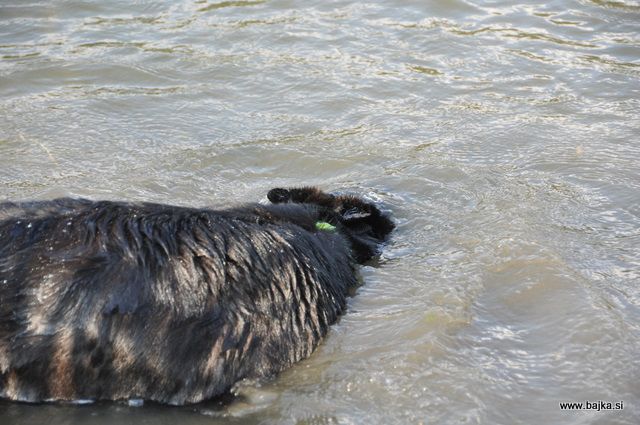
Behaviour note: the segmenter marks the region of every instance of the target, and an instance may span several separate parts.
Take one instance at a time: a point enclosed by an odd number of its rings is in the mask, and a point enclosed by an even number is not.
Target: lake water
[[[636,0],[560,0],[533,2],[441,0],[336,1],[254,0],[62,1],[3,0],[0,4],[0,199],[45,199],[62,196],[165,202],[189,206],[223,205],[263,199],[271,186],[319,185],[326,189],[359,193],[385,204],[399,225],[379,262],[362,268],[363,282],[344,316],[314,355],[270,382],[239,388],[242,397],[228,405],[208,404],[179,408],[103,403],[87,406],[0,404],[1,424],[473,424],[640,424],[640,3]],[[623,401],[622,411],[561,411],[559,402]]]

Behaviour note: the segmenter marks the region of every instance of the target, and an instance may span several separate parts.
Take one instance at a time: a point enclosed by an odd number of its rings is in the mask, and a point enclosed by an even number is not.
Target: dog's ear
[[[334,195],[325,193],[316,187],[302,187],[298,188],[290,188],[286,189],[282,188],[275,188],[270,190],[267,195],[268,199],[274,204],[292,202],[292,203],[313,204],[327,208],[334,209],[336,204]]]
[[[281,188],[275,188],[268,191],[267,197],[269,201],[275,204],[280,203],[284,203],[289,201],[291,197],[289,190]]]

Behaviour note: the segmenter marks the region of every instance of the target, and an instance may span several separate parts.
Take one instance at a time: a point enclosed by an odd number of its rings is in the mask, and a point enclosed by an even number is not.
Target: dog
[[[251,204],[222,210],[191,208],[149,203],[132,203],[64,198],[55,200],[0,204],[0,398],[26,402],[140,399],[175,405],[192,404],[224,395],[239,380],[269,378],[310,355],[345,309],[347,295],[358,285],[356,266],[373,258],[394,228],[392,220],[372,203],[351,195],[331,195],[313,187],[289,189],[277,188],[268,191],[269,204]]]

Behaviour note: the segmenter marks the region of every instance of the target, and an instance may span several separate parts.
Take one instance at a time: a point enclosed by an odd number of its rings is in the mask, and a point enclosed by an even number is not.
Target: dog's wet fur
[[[85,399],[98,400],[141,399],[177,405],[195,403],[223,395],[239,380],[268,378],[310,355],[345,308],[347,294],[358,284],[355,265],[372,259],[395,226],[374,204],[350,195],[331,195],[313,187],[288,189],[272,189],[267,196],[271,204],[253,204],[222,210],[180,207],[160,204],[63,199],[17,203],[0,203],[0,398],[30,402]],[[336,229],[318,227],[317,222],[331,223]]]

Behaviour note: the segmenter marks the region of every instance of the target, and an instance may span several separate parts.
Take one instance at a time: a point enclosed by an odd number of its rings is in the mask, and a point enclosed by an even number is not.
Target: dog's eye
[[[342,215],[343,219],[346,220],[350,220],[369,217],[371,214],[365,211],[363,211],[355,207],[345,211]]]

